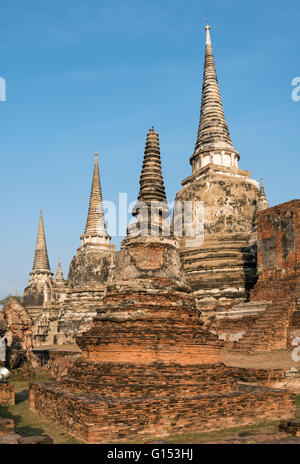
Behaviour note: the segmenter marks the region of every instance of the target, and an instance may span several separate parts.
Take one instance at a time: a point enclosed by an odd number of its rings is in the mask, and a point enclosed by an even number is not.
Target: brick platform
[[[0,405],[3,406],[7,406],[14,405],[15,403],[15,399],[14,386],[15,385],[11,384],[0,383]]]
[[[30,391],[30,400],[31,408],[49,418],[58,422],[71,434],[88,443],[119,442],[136,439],[149,439],[157,436],[162,437],[170,434],[190,432],[204,432],[274,420],[285,419],[295,416],[294,394],[262,387],[242,386],[234,393],[198,395],[186,397],[173,396],[152,398],[130,397],[105,397],[93,394],[75,393],[66,390],[62,384],[48,383],[43,386],[36,384],[31,384]]]
[[[60,383],[30,384],[30,408],[61,424],[68,432],[86,443],[99,443],[146,439],[176,433],[209,431],[262,422],[269,420],[289,419],[295,416],[295,395],[290,392],[249,385],[239,386],[229,369],[219,361],[222,345],[216,336],[202,329],[192,297],[184,292],[164,292],[161,288],[159,292],[119,290],[118,298],[116,290],[111,289],[91,329],[76,340],[84,353],[69,370],[68,376],[63,378]]]

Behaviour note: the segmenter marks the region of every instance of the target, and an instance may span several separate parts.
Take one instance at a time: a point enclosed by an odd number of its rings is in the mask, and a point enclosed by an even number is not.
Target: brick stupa
[[[143,168],[140,181],[140,192],[135,210],[136,223],[128,228],[128,233],[118,253],[104,300],[100,302],[92,328],[77,338],[77,342],[82,350],[82,356],[69,371],[68,375],[60,382],[34,383],[30,385],[30,404],[32,409],[57,422],[78,438],[87,443],[121,442],[131,440],[141,441],[174,433],[207,431],[291,417],[295,414],[294,395],[289,392],[248,385],[241,387],[234,381],[225,365],[220,362],[221,343],[216,336],[203,329],[196,308],[195,300],[183,279],[177,243],[171,232],[166,236],[168,209],[162,175],[158,134],[151,128],[147,137]],[[155,202],[156,213],[149,227],[150,207]]]

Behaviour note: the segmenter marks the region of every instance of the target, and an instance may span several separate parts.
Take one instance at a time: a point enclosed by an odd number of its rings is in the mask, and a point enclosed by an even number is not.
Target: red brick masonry
[[[258,213],[257,223],[258,239],[258,265],[259,279],[251,293],[251,301],[274,300],[288,297],[297,290],[297,284],[300,280],[300,200],[294,200],[286,203],[281,204]]]
[[[84,354],[74,365],[60,383],[30,384],[30,408],[59,423],[71,434],[88,443],[118,442],[137,439],[148,439],[173,433],[206,431],[257,423],[268,420],[288,419],[295,416],[295,395],[289,392],[254,386],[239,386],[230,370],[219,361],[222,345],[214,335],[202,329],[195,312],[191,310],[193,303],[188,295],[178,293],[176,297],[160,291],[157,295],[141,291],[123,295],[117,303],[114,292],[106,297],[92,328],[77,340]]]
[[[8,384],[0,383],[0,405],[2,406],[6,406],[13,405],[15,404],[15,400],[14,385],[12,384]]]
[[[30,400],[31,408],[41,413],[45,416],[60,423],[71,434],[88,443],[122,442],[127,440],[149,439],[155,437],[162,437],[170,434],[192,432],[204,432],[257,423],[269,420],[289,419],[295,415],[295,395],[290,392],[246,385],[241,386],[238,391],[231,393],[183,396],[143,397],[106,397],[89,393],[75,393],[68,390],[63,385],[51,383],[43,385],[31,383],[30,392]]]
[[[149,242],[145,247],[147,251],[141,260],[142,249],[135,247],[133,254],[123,248],[122,262],[128,263],[126,274],[120,262],[118,273],[120,280],[109,287],[91,328],[76,339],[83,356],[75,362],[61,382],[30,385],[30,408],[59,423],[71,434],[88,443],[116,442],[165,436],[174,433],[206,431],[257,423],[268,420],[289,419],[295,415],[295,395],[290,392],[249,385],[239,386],[229,369],[220,362],[220,352],[223,345],[216,336],[203,328],[197,312],[195,300],[176,276],[172,277],[172,263],[177,259],[175,247],[167,246],[160,260],[153,260]],[[130,275],[137,275],[135,279],[126,280]],[[155,253],[158,247],[153,245]]]

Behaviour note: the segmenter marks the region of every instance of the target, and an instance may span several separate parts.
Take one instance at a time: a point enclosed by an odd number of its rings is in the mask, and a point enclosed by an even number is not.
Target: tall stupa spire
[[[58,260],[58,264],[57,271],[55,276],[55,280],[58,282],[64,282],[63,272],[62,270],[60,258]]]
[[[40,219],[39,224],[38,235],[36,245],[34,260],[32,273],[42,274],[44,273],[48,274],[52,274],[50,268],[47,249],[44,226],[42,210],[40,212]]]
[[[210,27],[208,23],[205,28],[206,34],[205,60],[203,78],[202,96],[200,120],[194,154],[190,157],[194,172],[199,169],[210,163],[222,165],[229,167],[238,167],[237,163],[239,159],[239,155],[233,147],[231,140],[227,123],[225,118],[216,70],[211,40]]]
[[[142,169],[140,177],[140,189],[136,205],[132,214],[137,217],[137,223],[128,227],[129,236],[136,232],[135,226],[139,230],[138,235],[150,235],[148,234],[160,235],[168,219],[170,211],[168,206],[162,171],[159,139],[159,135],[155,130],[153,126],[149,131],[147,135]]]
[[[107,232],[105,222],[103,206],[102,192],[101,187],[99,170],[98,159],[98,155],[99,154],[95,153],[95,158],[93,178],[90,197],[89,207],[88,214],[85,231],[81,238],[84,244],[91,239],[94,241],[93,238],[99,238],[105,242],[110,240],[110,236]]]

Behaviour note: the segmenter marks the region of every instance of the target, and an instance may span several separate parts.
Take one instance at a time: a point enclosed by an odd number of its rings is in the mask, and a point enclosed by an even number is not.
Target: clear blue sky
[[[299,198],[300,104],[291,100],[291,78],[300,75],[300,10],[298,1],[265,0],[261,1],[217,0],[213,2],[194,0],[47,0],[2,0],[0,20],[0,75],[7,81],[7,102],[0,102],[0,154],[1,158],[0,207],[1,226],[0,255],[0,297],[17,290],[21,293],[27,283],[32,264],[40,208],[43,207],[51,270],[56,271],[58,255],[62,260],[65,276],[71,259],[80,243],[79,238],[85,226],[93,164],[93,152],[99,151],[103,193],[106,199],[117,200],[118,192],[127,192],[130,200],[136,199],[146,133],[152,125],[159,131],[165,181],[169,200],[173,200],[183,178],[190,174],[189,158],[194,148],[200,109],[205,33],[205,8],[209,10],[213,46],[225,112],[234,145],[241,155],[240,168],[251,170],[253,179],[264,177],[266,191],[271,205]]]

